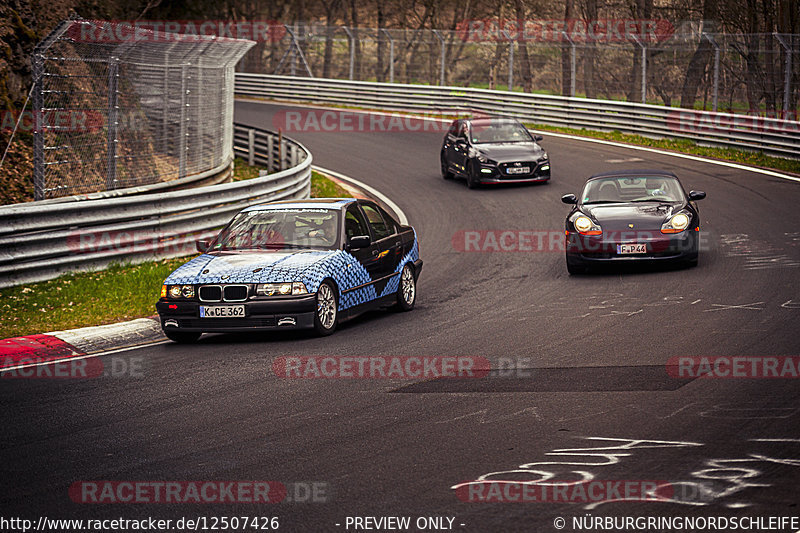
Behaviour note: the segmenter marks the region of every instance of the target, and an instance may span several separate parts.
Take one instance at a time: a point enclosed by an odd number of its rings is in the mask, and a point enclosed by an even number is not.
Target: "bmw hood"
[[[535,142],[516,142],[514,143],[490,143],[476,144],[475,148],[486,157],[499,163],[519,161],[537,161],[544,155],[545,151]]]
[[[192,260],[175,270],[166,280],[167,284],[247,283],[261,283],[298,281],[303,272],[337,252],[335,251],[311,251],[242,252],[218,252],[211,254],[204,254]]]
[[[598,223],[604,230],[618,230],[623,231],[632,229],[637,230],[660,230],[664,222],[682,207],[680,203],[668,203],[663,203],[604,204],[581,206],[581,210]],[[633,228],[629,227],[633,223]]]

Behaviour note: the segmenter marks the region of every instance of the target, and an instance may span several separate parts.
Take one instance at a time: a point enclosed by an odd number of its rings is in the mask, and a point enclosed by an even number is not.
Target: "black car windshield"
[[[499,143],[522,142],[530,142],[534,140],[526,128],[518,122],[505,120],[504,121],[482,120],[480,121],[473,121],[471,125],[472,143]]]
[[[332,209],[277,209],[257,210],[239,213],[217,237],[208,251],[249,250],[309,249],[333,249],[337,247],[339,238],[339,211]]]
[[[581,204],[621,203],[634,202],[681,202],[686,200],[682,187],[676,178],[668,176],[623,176],[621,177],[608,177],[595,179],[588,181],[581,196]]]

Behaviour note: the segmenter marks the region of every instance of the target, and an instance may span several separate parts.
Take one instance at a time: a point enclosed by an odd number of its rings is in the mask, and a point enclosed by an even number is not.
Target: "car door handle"
[[[394,246],[398,246],[397,247],[401,246],[402,242],[401,244],[401,241],[397,241]]]
[[[372,254],[373,256],[377,256],[379,254],[378,250],[372,250]]]

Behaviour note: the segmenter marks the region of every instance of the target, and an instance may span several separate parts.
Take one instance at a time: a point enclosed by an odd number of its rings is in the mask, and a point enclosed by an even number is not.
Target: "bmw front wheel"
[[[325,281],[320,286],[317,292],[317,309],[315,315],[314,326],[316,331],[319,335],[326,336],[332,334],[335,330],[337,325],[338,315],[337,303],[335,291],[333,285],[329,282]]]

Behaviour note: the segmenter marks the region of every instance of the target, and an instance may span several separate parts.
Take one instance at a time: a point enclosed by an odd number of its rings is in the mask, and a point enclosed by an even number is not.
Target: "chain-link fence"
[[[533,31],[516,31],[468,22],[457,31],[370,29],[300,24],[284,25],[269,32],[275,38],[259,42],[240,63],[243,72],[388,82],[483,87],[594,98],[621,100],[722,111],[784,116],[796,119],[800,89],[800,35],[704,33],[701,24],[682,24],[677,29],[664,22],[618,21],[622,31],[605,19],[605,32],[594,39],[586,38],[586,31],[576,33],[574,21],[536,21]]]
[[[34,176],[35,200],[144,185],[181,178],[224,166],[232,161],[233,67],[252,45],[253,41],[161,32],[139,29],[133,32],[113,22],[70,20],[63,22],[38,45],[33,55]]]

